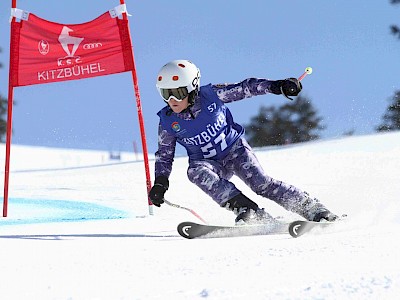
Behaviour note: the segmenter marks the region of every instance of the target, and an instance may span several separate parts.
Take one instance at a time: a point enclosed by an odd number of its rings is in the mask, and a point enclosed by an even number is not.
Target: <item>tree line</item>
[[[247,136],[250,144],[255,147],[305,142],[319,139],[321,131],[327,128],[322,124],[323,118],[319,116],[310,99],[299,95],[295,100],[278,107],[274,106],[261,106],[257,115],[251,118],[249,124],[245,126]],[[381,124],[375,127],[375,131],[380,132],[400,130],[400,91],[396,91],[393,97],[388,100],[390,102],[383,115]],[[352,135],[354,131],[350,130],[343,135]]]

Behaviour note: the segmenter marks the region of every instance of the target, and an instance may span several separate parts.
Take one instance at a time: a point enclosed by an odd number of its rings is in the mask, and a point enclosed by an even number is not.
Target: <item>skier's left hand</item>
[[[300,81],[298,79],[294,78],[287,78],[289,79],[281,80],[281,84],[280,88],[282,93],[286,96],[297,96],[300,92],[302,89],[302,85]]]
[[[158,176],[155,180],[154,184],[149,193],[149,197],[152,202],[155,206],[160,207],[164,202],[164,195],[167,190],[168,190],[169,186],[169,181],[167,177],[163,176]]]

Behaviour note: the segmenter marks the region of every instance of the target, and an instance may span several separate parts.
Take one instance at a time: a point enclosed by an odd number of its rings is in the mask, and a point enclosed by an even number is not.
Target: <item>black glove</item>
[[[300,92],[302,89],[302,85],[300,81],[298,79],[294,78],[289,78],[287,79],[278,81],[279,83],[281,93],[287,98],[291,100],[294,100],[291,98],[288,97],[290,96],[297,96]]]
[[[152,202],[155,206],[160,207],[163,202],[164,204],[164,195],[167,190],[168,190],[169,186],[169,181],[167,177],[163,176],[159,176],[155,179],[154,184],[149,193],[149,197]]]
[[[303,87],[298,79],[294,78],[288,78],[283,80],[278,80],[274,82],[271,87],[271,92],[277,95],[281,94],[287,98],[291,100],[294,100],[288,96],[297,96],[300,92]]]

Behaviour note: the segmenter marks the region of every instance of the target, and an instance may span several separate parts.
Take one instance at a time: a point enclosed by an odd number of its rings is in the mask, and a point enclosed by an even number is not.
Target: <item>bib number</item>
[[[220,149],[220,152],[224,151],[227,147],[227,144],[225,139],[226,137],[224,132],[221,133],[221,134],[214,139],[214,141],[209,143],[202,147],[201,148],[203,155],[204,158],[209,158],[213,157],[217,155],[217,147],[221,148]]]

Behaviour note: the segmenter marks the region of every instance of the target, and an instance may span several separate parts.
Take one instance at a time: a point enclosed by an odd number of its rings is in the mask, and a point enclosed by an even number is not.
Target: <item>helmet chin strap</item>
[[[192,106],[193,105],[194,105],[196,97],[197,97],[199,92],[198,88],[196,88],[196,89],[189,93],[189,96],[188,101],[189,105],[188,107]]]
[[[195,119],[195,117],[191,110],[191,108],[194,104],[197,96],[198,96],[198,88],[196,88],[196,89],[189,93],[188,104],[187,108],[182,111],[183,112],[189,112],[192,119]]]

